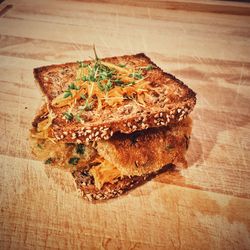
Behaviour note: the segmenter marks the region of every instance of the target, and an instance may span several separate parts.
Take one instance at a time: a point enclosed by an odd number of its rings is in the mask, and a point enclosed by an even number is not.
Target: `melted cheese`
[[[98,189],[101,189],[105,182],[106,183],[112,183],[115,178],[122,177],[122,176],[121,172],[113,165],[109,162],[105,160],[102,160],[100,165],[92,167],[90,171],[89,171],[92,176],[94,177],[94,181],[95,185]]]
[[[100,62],[104,65],[108,67],[116,70],[117,78],[121,79],[125,83],[135,82],[135,84],[122,87],[118,86],[114,86],[111,90],[106,93],[100,90],[100,89],[96,83],[87,81],[82,82],[81,77],[87,74],[87,70],[77,69],[77,75],[79,80],[74,84],[81,89],[77,90],[74,89],[70,90],[72,95],[67,97],[63,97],[65,96],[64,92],[52,100],[52,105],[57,107],[70,106],[75,102],[80,99],[82,94],[86,96],[89,102],[94,98],[91,97],[95,96],[97,99],[97,110],[100,110],[107,105],[110,106],[114,106],[118,105],[122,103],[125,95],[131,95],[135,94],[140,104],[144,105],[144,100],[145,96],[144,95],[148,90],[149,82],[145,80],[148,77],[136,80],[128,75],[133,72],[133,69],[125,69],[111,63],[105,62]],[[107,79],[100,82],[105,85],[107,83]]]

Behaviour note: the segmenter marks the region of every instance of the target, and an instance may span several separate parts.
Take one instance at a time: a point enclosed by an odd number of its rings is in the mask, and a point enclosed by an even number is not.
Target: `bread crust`
[[[61,141],[68,142],[88,143],[91,141],[97,141],[101,139],[108,140],[116,132],[128,133],[153,127],[165,126],[177,123],[186,117],[194,108],[196,101],[196,94],[181,81],[177,79],[172,75],[164,72],[146,56],[142,53],[135,55],[105,58],[101,60],[105,62],[110,62],[114,64],[123,63],[128,63],[131,67],[134,65],[142,67],[150,64],[156,66],[152,70],[145,72],[147,79],[152,85],[152,91],[156,91],[161,94],[156,98],[156,103],[143,107],[132,105],[132,112],[127,112],[131,107],[131,103],[124,103],[123,107],[105,109],[100,112],[95,111],[86,111],[87,120],[84,124],[74,121],[69,121],[63,118],[63,114],[69,108],[65,107],[58,108],[49,106],[57,116],[54,120],[52,126],[52,136]],[[43,92],[47,97],[49,104],[55,97],[63,92],[71,81],[76,78],[76,74],[78,63],[67,63],[65,64],[47,66],[34,69],[34,75],[40,86]],[[90,63],[90,61],[84,61],[84,63]]]
[[[89,201],[99,201],[106,200],[117,197],[139,186],[152,179],[158,175],[165,172],[174,170],[174,165],[170,164],[163,167],[159,170],[142,176],[135,176],[129,177],[127,176],[122,179],[118,178],[115,182],[111,183],[105,183],[101,189],[96,188],[93,182],[93,178],[87,173],[91,167],[80,170],[74,171],[72,173],[73,178],[74,178],[77,189],[80,193],[81,197]]]
[[[117,133],[107,141],[103,140],[97,142],[97,148],[98,154],[104,158],[113,165],[120,170],[120,172],[124,175],[132,176],[137,175],[141,176],[158,170],[163,166],[167,164],[173,163],[176,165],[181,164],[181,167],[186,164],[184,156],[187,149],[191,132],[191,118],[187,118],[180,122],[175,126],[170,126],[158,128],[152,128],[141,131],[137,131],[131,134],[125,134]]]

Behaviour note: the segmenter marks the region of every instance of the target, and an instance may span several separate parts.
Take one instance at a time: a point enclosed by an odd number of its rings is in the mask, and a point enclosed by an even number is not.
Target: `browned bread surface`
[[[80,123],[75,120],[69,121],[65,119],[63,114],[68,111],[68,106],[60,107],[50,107],[56,115],[52,125],[52,135],[58,140],[66,142],[83,142],[96,141],[102,139],[108,140],[115,132],[130,133],[139,130],[155,127],[165,126],[169,124],[176,123],[180,121],[191,112],[196,102],[196,94],[182,82],[171,75],[164,72],[151,61],[148,57],[143,54],[135,54],[137,55],[106,58],[102,59],[103,62],[109,62],[117,65],[118,63],[126,64],[128,68],[145,67],[150,64],[155,66],[150,70],[143,70],[143,75],[150,84],[150,89],[149,93],[153,100],[146,100],[146,106],[142,106],[130,100],[126,100],[119,106],[106,108],[100,111],[93,109],[84,113],[84,122]],[[65,91],[70,83],[76,78],[78,63],[66,63],[66,64],[46,66],[34,69],[34,75],[44,93],[48,98],[49,103],[57,96]],[[82,100],[77,103],[75,108],[83,104]],[[88,65],[92,61],[83,61]]]
[[[164,165],[172,163],[178,166],[178,162],[182,166],[186,164],[184,156],[188,146],[189,139],[191,132],[191,119],[188,117],[174,126],[170,127],[152,128],[146,129],[148,130],[137,131],[131,134],[122,134],[118,133],[116,134],[108,140],[102,140],[97,142],[97,150],[99,154],[118,169],[125,175],[131,176],[136,175],[142,176],[158,170]]]
[[[76,186],[82,197],[90,201],[101,200],[106,200],[117,197],[141,185],[150,180],[156,176],[167,171],[170,171],[174,169],[174,165],[170,164],[161,168],[160,170],[141,176],[124,177],[123,179],[118,178],[115,182],[111,183],[105,183],[101,189],[96,188],[93,181],[93,177],[89,175],[89,170],[91,166],[87,170],[86,168],[81,170],[73,171],[72,174],[75,181]]]

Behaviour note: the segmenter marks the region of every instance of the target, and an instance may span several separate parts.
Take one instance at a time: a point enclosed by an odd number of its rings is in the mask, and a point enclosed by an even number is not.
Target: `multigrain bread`
[[[90,165],[86,168],[77,170],[72,172],[72,175],[75,181],[76,186],[78,191],[82,198],[91,201],[97,201],[106,200],[117,197],[129,191],[134,189],[139,186],[152,179],[158,175],[168,171],[173,171],[175,167],[171,164],[162,167],[162,168],[157,171],[153,172],[140,176],[132,176],[130,177],[126,176],[122,178],[117,178],[114,182],[110,183],[105,183],[101,189],[98,189],[94,184],[94,180],[93,176],[89,175],[89,171],[92,166]]]
[[[143,84],[135,76],[139,71],[145,84],[146,88],[130,95],[124,94],[122,103],[112,106],[107,105],[98,110],[98,100],[94,95],[92,99],[93,106],[89,110],[85,110],[81,115],[80,120],[74,119],[78,115],[77,111],[86,104],[86,100],[82,98],[70,105],[59,106],[52,103],[61,95],[67,92],[71,83],[73,82],[77,83],[76,79],[79,78],[79,71],[83,65],[92,65],[94,61],[86,61],[79,63],[69,63],[58,65],[47,66],[34,69],[34,75],[42,90],[47,99],[49,108],[55,115],[50,132],[52,137],[64,142],[89,143],[90,141],[107,140],[116,132],[126,133],[128,134],[138,130],[142,130],[148,128],[165,126],[177,123],[187,116],[193,109],[196,102],[196,94],[182,82],[171,75],[164,72],[151,61],[148,57],[141,53],[136,55],[106,58],[100,60],[103,63],[110,63],[116,66],[121,70],[119,65],[126,65],[122,70],[126,70],[131,73],[132,77],[139,84],[133,84],[130,88]],[[139,100],[135,95],[142,91],[143,100]],[[65,119],[65,114],[69,113],[69,108],[72,115],[71,119]],[[115,68],[111,66],[112,69],[115,73]],[[121,90],[126,90],[128,85]]]
[[[180,166],[186,166],[185,153],[188,147],[191,130],[191,120],[188,116],[193,109],[196,102],[196,94],[182,82],[159,68],[144,54],[106,58],[87,61],[47,66],[34,69],[34,75],[46,98],[46,103],[38,113],[33,122],[31,131],[32,151],[39,158],[44,160],[49,157],[45,162],[54,166],[65,167],[71,171],[77,187],[83,198],[90,200],[104,200],[116,197],[138,186],[164,172]]]
[[[104,140],[98,141],[96,147],[98,154],[117,168],[125,175],[132,176],[136,175],[139,176],[155,172],[167,164],[173,164],[180,167],[186,167],[186,162],[184,157],[187,149],[191,131],[191,119],[188,117],[176,125],[158,128],[150,128],[146,130],[138,131],[131,134],[124,134],[118,133],[116,134],[108,140]]]
[[[108,141],[98,141],[96,147],[98,153],[95,159],[90,164],[71,172],[74,178],[78,189],[83,197],[89,200],[103,200],[113,198],[118,196],[142,184],[157,175],[164,172],[166,169],[170,169],[180,166],[186,165],[185,154],[188,147],[191,130],[191,121],[189,117],[174,126],[170,127],[154,128],[142,131],[138,131],[131,134],[123,134],[119,133],[115,135]]]

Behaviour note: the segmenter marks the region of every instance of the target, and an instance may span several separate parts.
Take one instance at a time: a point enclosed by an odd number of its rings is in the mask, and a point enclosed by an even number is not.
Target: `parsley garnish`
[[[84,154],[85,150],[85,148],[84,144],[77,144],[76,147],[76,153],[81,155]]]
[[[71,112],[64,112],[63,114],[66,119],[70,121],[73,120],[74,116]]]
[[[81,158],[75,157],[73,157],[69,159],[68,163],[72,165],[77,165],[80,159]]]
[[[37,147],[41,149],[42,149],[41,143],[40,145],[38,142]]]

